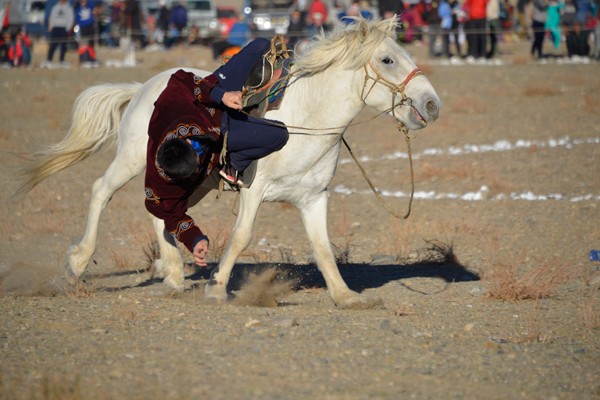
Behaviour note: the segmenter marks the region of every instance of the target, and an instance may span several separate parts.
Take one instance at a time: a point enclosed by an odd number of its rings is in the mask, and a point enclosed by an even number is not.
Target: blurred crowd
[[[456,63],[483,63],[493,61],[501,51],[501,42],[508,40],[529,40],[531,44],[531,58],[542,60],[550,56],[573,57],[600,57],[600,25],[598,21],[599,0],[382,0],[370,2],[366,0],[293,0],[285,6],[288,21],[285,34],[290,48],[306,45],[316,33],[332,30],[336,24],[348,24],[353,22],[353,17],[374,18],[388,18],[397,14],[401,22],[397,32],[398,41],[407,44],[427,45],[430,58],[444,58]],[[139,0],[46,0],[43,37],[48,42],[48,52],[42,66],[65,65],[65,53],[70,50],[78,51],[79,62],[97,66],[96,46],[119,47],[124,43],[142,49],[149,46],[167,49],[175,45],[211,45],[215,59],[243,46],[253,38],[266,33],[259,31],[250,13],[233,9],[226,18],[219,18],[220,34],[207,40],[200,37],[197,27],[188,23],[187,0],[160,0],[157,7],[150,9]],[[31,63],[33,41],[21,26],[11,26],[7,1],[2,14],[2,34],[0,38],[0,63],[7,66],[25,66]],[[550,52],[544,51],[544,45],[550,48]]]

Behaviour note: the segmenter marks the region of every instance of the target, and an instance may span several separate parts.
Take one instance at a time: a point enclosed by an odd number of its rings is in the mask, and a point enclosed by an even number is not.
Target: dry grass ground
[[[68,288],[58,281],[67,247],[81,238],[92,184],[112,159],[114,150],[106,151],[48,179],[21,200],[10,196],[17,185],[12,179],[32,151],[59,141],[67,131],[71,104],[79,92],[96,83],[143,81],[165,68],[182,65],[213,69],[205,48],[178,48],[168,52],[139,52],[137,68],[0,70],[0,130],[2,197],[0,228],[0,399],[308,399],[406,399],[599,399],[600,322],[598,264],[587,259],[589,250],[600,248],[600,150],[598,65],[531,64],[526,43],[505,43],[501,45],[503,66],[444,66],[425,58],[426,46],[410,48],[444,101],[440,120],[413,138],[417,194],[409,220],[393,220],[377,202],[344,151],[330,189],[329,230],[342,273],[351,288],[383,298],[383,308],[372,310],[338,310],[331,302],[312,258],[297,210],[285,204],[265,204],[259,212],[253,241],[234,270],[232,286],[238,300],[222,307],[204,303],[202,294],[208,271],[190,269],[184,294],[167,297],[147,266],[156,255],[150,223],[143,207],[143,181],[138,177],[114,196],[101,219],[98,248],[79,288]],[[383,117],[349,130],[345,135],[377,186],[391,194],[409,189],[408,163],[394,154],[406,151],[390,120]],[[191,212],[211,237],[211,263],[215,264],[224,250],[236,217],[230,213],[234,197],[226,193],[220,201],[210,195]],[[406,210],[407,197],[384,197],[395,210]],[[123,57],[119,52],[102,49],[99,56],[102,61]],[[35,60],[45,53],[40,44]]]

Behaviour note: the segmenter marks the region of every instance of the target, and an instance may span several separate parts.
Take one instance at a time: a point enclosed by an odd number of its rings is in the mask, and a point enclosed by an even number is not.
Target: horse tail
[[[121,119],[128,104],[141,87],[142,83],[128,83],[124,84],[105,84],[93,86],[82,92],[77,98],[73,106],[71,127],[62,141],[34,154],[30,162],[22,171],[23,182],[16,193],[23,194],[28,192],[51,175],[75,164],[109,146],[114,145],[118,136]]]

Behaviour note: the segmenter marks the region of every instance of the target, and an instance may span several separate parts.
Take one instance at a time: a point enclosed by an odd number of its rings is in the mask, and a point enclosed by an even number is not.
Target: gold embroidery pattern
[[[151,201],[152,201],[156,204],[159,204],[160,202],[160,198],[155,194],[151,188],[147,187],[145,187],[145,192],[146,200]]]
[[[200,103],[201,101],[202,103],[202,92],[199,86],[202,81],[202,78],[196,75],[194,75],[194,84],[196,85],[194,88],[194,95]]]
[[[170,232],[171,234],[179,240],[181,234],[188,230],[195,225],[192,219],[183,221],[179,222],[175,230]]]

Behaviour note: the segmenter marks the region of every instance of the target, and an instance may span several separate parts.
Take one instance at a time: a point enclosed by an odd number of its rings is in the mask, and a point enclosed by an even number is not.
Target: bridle
[[[400,84],[394,83],[382,76],[380,72],[376,70],[374,66],[370,62],[364,65],[365,76],[363,86],[361,93],[361,100],[366,103],[366,99],[378,82],[390,89],[392,93],[392,103],[391,112],[396,120],[395,111],[396,107],[404,105],[406,103],[412,107],[412,99],[407,96],[405,90],[410,81],[416,77],[424,74],[418,67],[412,70]],[[396,98],[398,93],[401,95],[402,99],[399,104],[396,104]],[[367,67],[367,64],[375,74],[375,77],[371,76]],[[367,87],[370,79],[373,82],[367,91]]]
[[[413,69],[400,84],[394,83],[382,76],[380,72],[375,69],[371,62],[364,65],[365,76],[361,95],[361,99],[366,105],[366,99],[377,83],[381,83],[392,91],[392,104],[391,111],[392,115],[397,122],[397,128],[404,135],[407,146],[407,151],[409,160],[411,180],[411,192],[406,213],[401,215],[390,209],[387,205],[379,192],[370,180],[366,172],[344,138],[342,136],[342,141],[353,159],[361,171],[362,175],[379,202],[389,214],[399,219],[406,219],[410,216],[415,187],[414,182],[414,172],[410,139],[408,132],[408,128],[396,118],[395,111],[397,106],[407,105],[413,107],[411,98],[406,95],[405,89],[412,79],[423,74],[419,68]],[[398,92],[402,98],[399,104],[396,104],[396,99]],[[367,64],[376,75],[375,77],[370,75],[367,66]],[[369,80],[374,81],[367,91],[367,87]]]

